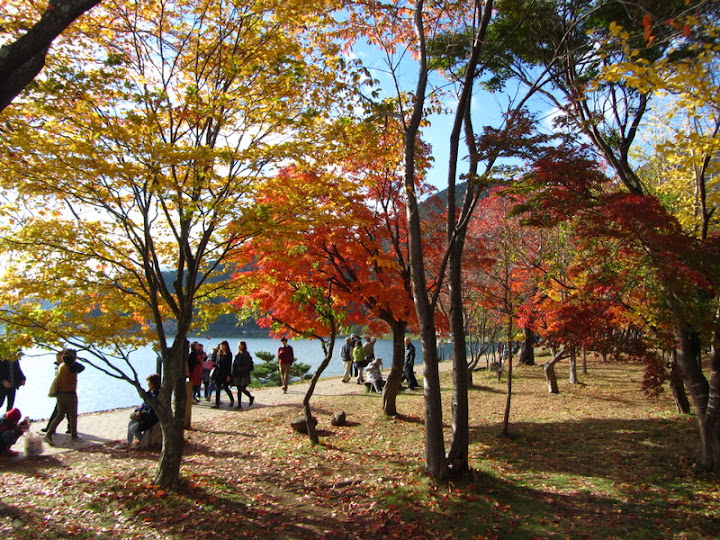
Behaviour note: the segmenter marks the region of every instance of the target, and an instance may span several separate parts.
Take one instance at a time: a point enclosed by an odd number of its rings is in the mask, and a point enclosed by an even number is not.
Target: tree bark
[[[405,201],[408,226],[408,255],[411,272],[415,308],[421,331],[424,360],[425,436],[425,466],[428,473],[435,481],[443,481],[447,475],[447,463],[444,448],[442,417],[442,405],[439,380],[434,310],[428,298],[427,283],[424,266],[421,222],[415,187],[415,162],[417,138],[421,122],[424,116],[424,106],[429,72],[425,31],[423,18],[424,2],[420,0],[415,4],[414,19],[418,40],[419,71],[412,112],[404,130],[404,162],[405,166],[404,179]]]
[[[535,364],[534,350],[535,334],[531,328],[527,327],[523,328],[524,339],[519,359],[519,365],[527,365],[531,366]]]
[[[32,26],[28,31],[13,42],[3,45],[0,49],[0,111],[7,107],[18,94],[35,78],[44,66],[46,55],[52,42],[56,38],[73,22],[81,15],[99,3],[101,0],[50,0],[46,9],[39,21]]]
[[[392,330],[393,340],[393,354],[391,368],[382,394],[383,408],[384,415],[393,416],[397,415],[397,397],[401,383],[403,374],[404,354],[404,338],[407,325],[405,322],[397,321],[392,321],[390,324]]]
[[[553,393],[558,394],[559,390],[557,382],[557,377],[555,373],[554,368],[555,364],[564,358],[567,357],[567,353],[561,350],[562,351],[557,352],[551,361],[544,366],[544,370],[546,379],[548,385],[548,389],[549,393]]]
[[[512,400],[512,349],[510,352],[510,357],[508,360],[508,372],[507,393],[505,396],[505,413],[503,416],[503,429],[502,431],[503,437],[507,437],[510,433],[510,407]]]
[[[170,349],[166,349],[163,354],[163,367],[164,375],[157,404],[153,405],[158,416],[163,435],[163,444],[158,467],[154,482],[166,488],[174,488],[180,483],[180,471],[184,446],[186,390],[185,381],[185,370],[187,363],[186,333],[181,330],[176,337]]]
[[[477,152],[470,111],[472,91],[477,73],[477,65],[492,11],[493,1],[489,0],[481,7],[479,2],[475,1],[475,10],[482,18],[473,40],[464,74],[453,127],[450,138],[450,152],[448,172],[447,220],[446,231],[449,254],[450,324],[453,344],[452,438],[448,456],[448,466],[454,475],[462,475],[469,470],[469,417],[468,394],[468,371],[463,294],[462,266],[467,228],[467,220],[476,204],[480,194],[477,178],[478,165]],[[460,136],[465,126],[465,141],[470,156],[469,179],[462,208],[458,216],[456,210],[455,193]]]
[[[570,363],[569,364],[569,380],[570,384],[578,384],[577,367],[577,357],[574,351],[569,354]]]
[[[711,372],[710,381],[705,377],[698,359],[700,352],[696,333],[689,327],[680,325],[677,330],[680,345],[677,358],[678,364],[691,397],[698,421],[701,443],[702,459],[702,465],[705,469],[720,472],[720,420],[718,416],[718,407],[720,403],[720,356],[716,343],[711,356]]]
[[[335,325],[332,323],[330,336],[328,339],[328,344],[321,340],[323,351],[325,355],[322,362],[311,379],[310,383],[303,400],[303,411],[308,432],[308,436],[312,444],[319,444],[319,439],[315,423],[313,420],[310,402],[312,396],[318,380],[331,361],[333,352],[336,335]]]
[[[678,412],[682,414],[689,414],[691,410],[690,405],[685,388],[682,376],[677,365],[677,351],[673,350],[671,357],[669,371],[669,385]]]
[[[462,289],[462,252],[464,245],[464,235],[456,239],[451,248],[449,276],[451,304],[450,311],[450,323],[452,336],[453,356],[453,392],[451,405],[452,415],[452,438],[448,455],[448,465],[453,475],[461,475],[469,470],[469,416],[468,393],[468,367],[466,351],[465,328]]]

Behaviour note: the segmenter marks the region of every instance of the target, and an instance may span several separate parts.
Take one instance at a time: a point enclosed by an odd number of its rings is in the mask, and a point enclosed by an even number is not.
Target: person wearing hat
[[[16,408],[12,408],[0,418],[0,454],[10,456],[14,456],[19,453],[10,448],[29,427],[29,422],[26,418],[22,423],[20,420],[22,416],[20,410]]]
[[[281,341],[282,345],[278,350],[278,356],[280,379],[281,385],[285,394],[289,384],[291,364],[295,361],[293,348],[287,344],[287,338],[282,336]]]

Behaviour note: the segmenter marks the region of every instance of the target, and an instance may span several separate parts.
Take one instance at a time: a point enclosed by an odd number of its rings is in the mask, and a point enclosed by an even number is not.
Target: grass
[[[593,362],[579,384],[561,383],[560,395],[548,395],[540,366],[515,368],[510,438],[499,436],[506,390],[493,373],[476,372],[470,396],[471,426],[469,454],[472,471],[464,478],[437,485],[424,474],[423,398],[419,392],[401,394],[398,399],[399,418],[383,417],[380,396],[370,394],[313,399],[314,412],[320,422],[321,445],[315,446],[289,428],[289,420],[300,412],[295,407],[269,407],[227,415],[187,434],[182,487],[170,493],[151,485],[158,455],[151,452],[123,452],[104,447],[21,462],[0,463],[4,487],[0,511],[0,537],[12,539],[88,538],[155,538],[194,539],[212,533],[212,538],[345,538],[576,539],[700,539],[720,537],[720,481],[694,467],[698,444],[695,418],[676,414],[669,396],[647,400],[640,390],[643,369],[636,365]],[[446,445],[449,441],[451,382],[448,373],[442,376]],[[329,417],[339,409],[348,413],[348,426],[331,427]]]

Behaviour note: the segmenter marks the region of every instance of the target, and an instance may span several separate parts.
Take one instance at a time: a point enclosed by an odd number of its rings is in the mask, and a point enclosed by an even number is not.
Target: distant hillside
[[[442,209],[446,208],[447,204],[447,188],[437,192],[431,197],[423,201],[423,204],[427,204],[430,203],[435,204],[439,204]],[[467,182],[463,182],[456,185],[456,202],[457,204],[461,203],[466,192],[467,188]]]
[[[250,337],[267,337],[270,331],[266,328],[262,328],[254,321],[248,321],[238,326],[238,321],[236,316],[232,314],[226,314],[221,316],[203,333],[211,336],[232,337],[237,337],[241,336]],[[225,280],[230,279],[232,271],[225,271],[217,274],[210,282],[216,283]],[[176,279],[177,271],[167,271],[162,273],[166,283],[171,284]],[[173,330],[172,325],[168,324],[166,330],[171,333]],[[218,299],[217,303],[225,302],[229,300]]]

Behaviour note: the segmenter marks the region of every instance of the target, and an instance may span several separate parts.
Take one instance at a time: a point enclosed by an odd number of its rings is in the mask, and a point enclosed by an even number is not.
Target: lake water
[[[19,408],[23,415],[33,419],[48,418],[55,405],[55,398],[48,398],[47,392],[55,373],[54,366],[55,354],[36,349],[27,351],[21,361],[21,367],[27,379],[26,385],[20,388],[16,395],[15,406]],[[79,412],[84,413],[94,412],[134,406],[140,403],[140,399],[134,387],[123,381],[117,380],[86,364],[86,369],[78,375],[78,390]],[[189,338],[202,343],[207,353],[223,339],[227,339],[233,352],[237,352],[237,344],[241,339],[245,341],[256,362],[260,362],[255,355],[258,351],[266,351],[276,354],[281,342],[267,338],[210,338]],[[297,361],[311,365],[310,374],[314,373],[324,359],[320,342],[316,340],[292,340],[288,343],[293,347]],[[148,375],[156,372],[156,356],[150,347],[133,352],[131,360],[143,383]],[[336,340],[332,359],[322,376],[339,376],[345,371],[340,357],[340,350],[345,341],[345,336]],[[375,346],[375,355],[383,359],[384,370],[390,369],[392,358],[392,340],[378,339]],[[419,341],[413,341],[416,348],[416,365],[422,364],[422,350]]]

